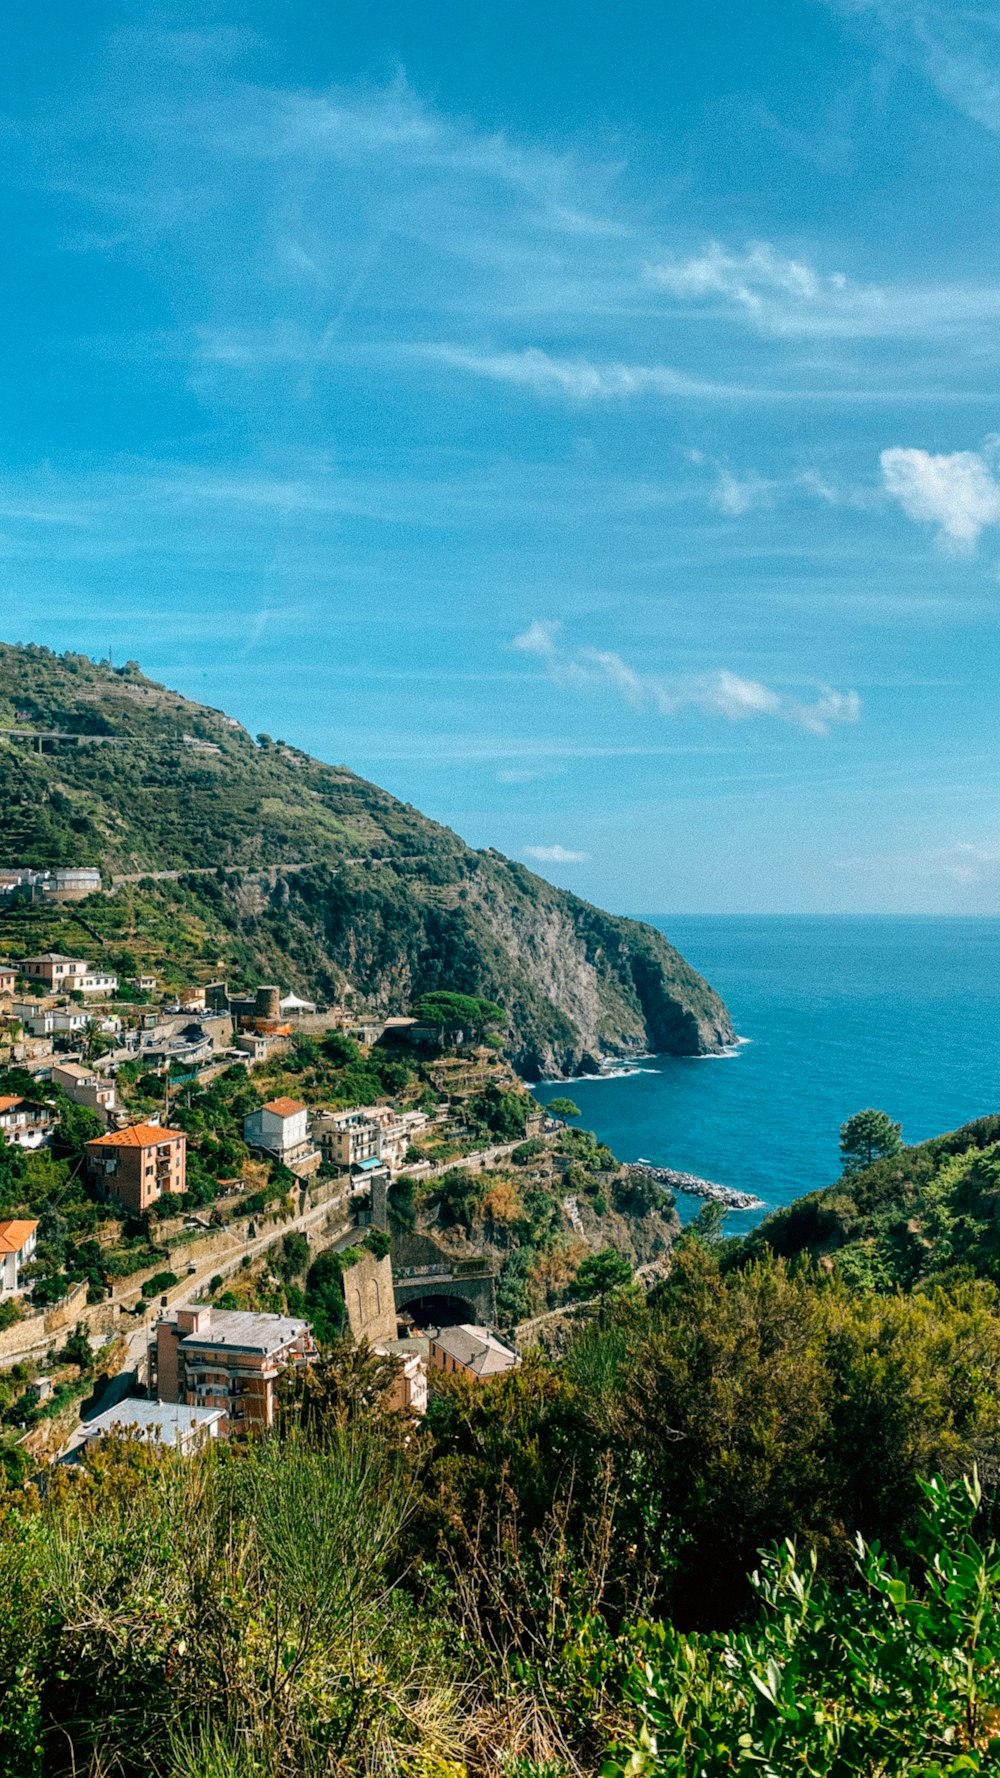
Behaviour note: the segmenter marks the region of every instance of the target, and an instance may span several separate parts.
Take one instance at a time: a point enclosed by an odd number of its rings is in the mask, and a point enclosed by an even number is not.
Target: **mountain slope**
[[[99,865],[112,895],[90,898],[84,915],[106,954],[143,945],[148,932],[178,924],[178,942],[204,977],[220,965],[248,977],[255,971],[330,995],[350,986],[380,1007],[397,1009],[417,993],[441,986],[489,995],[508,1010],[508,1052],[525,1073],[570,1072],[598,1057],[653,1050],[693,1055],[731,1042],[733,1029],[721,1000],[654,928],[604,913],[492,851],[475,852],[457,836],[344,768],[329,766],[266,736],[255,741],[236,721],[146,680],[134,663],[117,670],[75,655],[0,645],[0,865]],[[161,871],[185,873],[177,884],[147,880]],[[0,928],[3,948],[14,949],[10,925]]]

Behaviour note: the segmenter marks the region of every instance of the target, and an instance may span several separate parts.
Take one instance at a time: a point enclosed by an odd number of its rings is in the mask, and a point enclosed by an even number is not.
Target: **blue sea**
[[[650,1058],[602,1078],[539,1086],[542,1102],[567,1091],[582,1110],[580,1121],[625,1160],[645,1159],[753,1192],[771,1209],[837,1178],[839,1126],[856,1110],[872,1105],[902,1123],[904,1142],[917,1142],[1000,1108],[1000,918],[900,917],[682,917],[652,920],[724,998],[742,1041],[729,1055],[711,1059]],[[744,1232],[761,1213],[730,1213],[727,1231]],[[685,1221],[697,1213],[699,1200],[678,1195],[678,1211]]]

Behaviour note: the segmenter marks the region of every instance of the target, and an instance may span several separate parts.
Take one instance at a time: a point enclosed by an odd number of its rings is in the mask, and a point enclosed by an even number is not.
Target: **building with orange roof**
[[[111,1132],[88,1143],[86,1149],[89,1176],[101,1196],[115,1200],[135,1215],[143,1214],[166,1193],[181,1194],[186,1191],[186,1136],[184,1132],[153,1124],[139,1124]]]
[[[38,1223],[34,1220],[12,1219],[0,1221],[0,1299],[10,1296],[22,1288],[20,1281],[21,1268],[33,1255],[36,1247]]]

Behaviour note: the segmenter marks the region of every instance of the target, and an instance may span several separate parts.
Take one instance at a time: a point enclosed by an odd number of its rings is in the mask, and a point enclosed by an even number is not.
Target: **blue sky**
[[[1000,18],[989,8],[924,0],[721,0],[440,4],[59,5],[8,18],[0,90],[4,211],[0,537],[4,636],[127,659],[246,722],[355,767],[482,845],[493,844],[593,899],[623,911],[1000,911],[1000,792],[995,765],[1000,695]]]

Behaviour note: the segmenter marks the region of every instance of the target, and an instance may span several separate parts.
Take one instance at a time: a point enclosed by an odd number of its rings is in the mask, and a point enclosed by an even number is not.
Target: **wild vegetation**
[[[2,1778],[252,1778],[397,1772],[419,1778],[552,1778],[808,1771],[833,1778],[995,1770],[1000,1728],[1000,1559],[993,1545],[1000,1295],[986,1282],[886,1299],[770,1257],[734,1267],[697,1233],[680,1242],[673,1275],[650,1299],[610,1280],[559,1360],[532,1355],[520,1369],[486,1386],[440,1378],[419,1435],[383,1406],[392,1364],[334,1337],[319,1363],[288,1386],[274,1435],[185,1459],[123,1442],[106,1446],[77,1473],[50,1471],[44,1493],[14,1488],[0,1499],[0,1765]]]
[[[884,1292],[911,1288],[920,1282],[961,1277],[1000,1280],[1000,1117],[988,1117],[920,1145],[904,1148],[897,1143],[871,1165],[849,1168],[837,1184],[799,1199],[766,1219],[748,1240],[752,1252],[769,1250],[789,1258],[807,1256],[856,1284]]]

